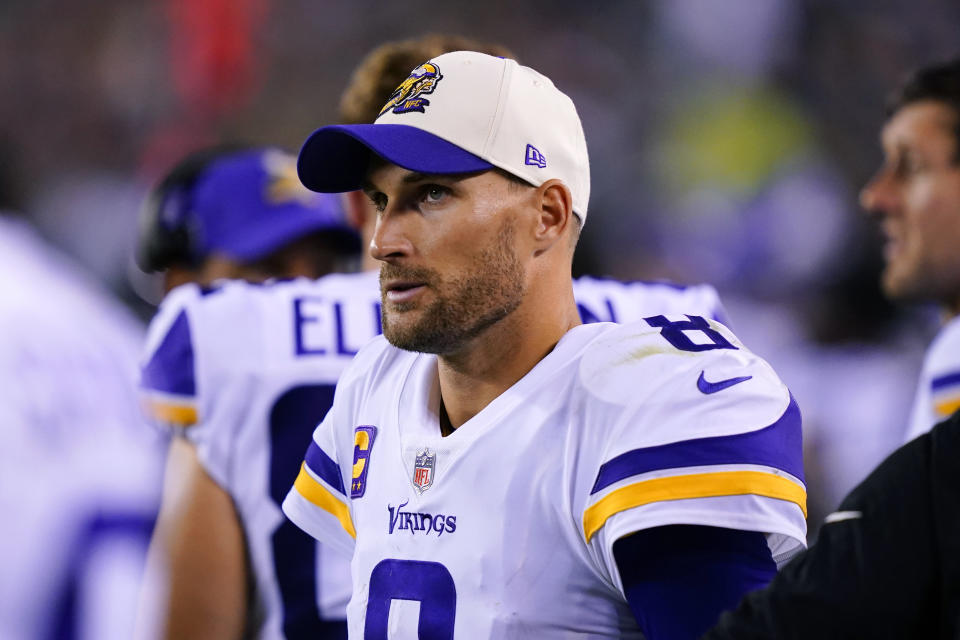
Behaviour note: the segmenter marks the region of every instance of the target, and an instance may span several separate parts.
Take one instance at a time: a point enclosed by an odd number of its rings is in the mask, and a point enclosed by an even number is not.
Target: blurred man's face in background
[[[331,273],[346,270],[354,255],[352,248],[355,241],[344,231],[318,231],[306,234],[288,243],[276,251],[256,261],[244,261],[219,252],[210,253],[197,267],[186,267],[182,265],[172,265],[164,271],[163,283],[164,295],[177,286],[187,283],[195,283],[206,288],[223,279],[235,279],[255,283],[260,283],[270,279],[292,279],[300,277],[316,279]]]
[[[949,305],[955,311],[960,311],[960,180],[960,166],[955,131],[958,115],[946,104],[931,99],[908,104],[895,113],[884,126],[881,137],[885,163],[861,192],[861,204],[880,224],[885,241],[884,250],[885,269],[882,276],[882,287],[890,298],[906,300],[932,300]]]

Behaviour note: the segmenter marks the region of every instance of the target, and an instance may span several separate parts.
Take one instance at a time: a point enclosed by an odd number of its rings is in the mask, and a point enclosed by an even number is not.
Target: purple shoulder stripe
[[[339,467],[312,439],[306,453],[305,460],[306,464],[313,473],[329,485],[338,490],[341,494],[346,495]]]
[[[181,311],[170,327],[164,338],[142,370],[141,385],[144,389],[185,396],[194,396],[196,392],[194,361],[194,354],[192,346],[190,325],[185,311]]]
[[[943,388],[958,385],[960,385],[960,371],[933,378],[931,382],[931,388],[933,391],[937,391]]]
[[[783,415],[768,427],[742,434],[695,439],[662,445],[631,450],[612,459],[601,466],[591,493],[594,494],[613,484],[629,477],[657,470],[699,466],[734,464],[752,464],[778,468],[803,481],[801,415],[797,403],[791,394],[790,402]]]

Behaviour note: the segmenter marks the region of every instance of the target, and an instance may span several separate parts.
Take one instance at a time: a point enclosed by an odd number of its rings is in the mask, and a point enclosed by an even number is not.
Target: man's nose
[[[868,214],[876,214],[888,212],[891,209],[895,199],[895,191],[890,183],[890,178],[885,170],[882,170],[870,179],[870,180],[861,190],[859,196],[859,203],[863,210]]]
[[[369,250],[372,257],[381,261],[385,261],[410,255],[413,247],[406,229],[406,221],[403,212],[387,210],[378,215],[375,229],[371,239]]]

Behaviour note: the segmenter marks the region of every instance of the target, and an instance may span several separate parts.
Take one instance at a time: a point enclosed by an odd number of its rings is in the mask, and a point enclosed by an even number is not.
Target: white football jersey
[[[352,554],[353,596],[348,606],[349,636],[375,638],[635,638],[642,637],[625,598],[613,555],[613,544],[619,538],[641,529],[676,524],[705,525],[763,532],[778,563],[806,544],[800,413],[789,392],[766,362],[749,352],[726,327],[701,317],[656,315],[627,326],[603,323],[575,327],[525,376],[448,437],[440,437],[437,357],[402,351],[379,338],[362,351],[341,379],[332,409],[315,433],[296,481],[284,503],[284,513],[313,536]]]
[[[176,426],[195,445],[201,463],[217,484],[233,497],[246,536],[255,584],[254,608],[258,639],[286,638],[284,627],[306,629],[322,638],[323,621],[344,619],[349,592],[349,558],[320,545],[285,519],[279,507],[295,476],[311,433],[329,410],[338,376],[360,348],[380,331],[379,287],[376,273],[330,275],[319,280],[300,279],[264,285],[229,280],[208,291],[189,284],[170,292],[150,328],[141,384],[145,408],[157,423]]]
[[[0,216],[0,476],[0,639],[13,640],[52,638],[127,640],[132,637],[135,611],[149,539],[158,508],[164,449],[162,439],[144,428],[136,399],[137,356],[144,336],[140,323],[75,265],[42,242],[27,225]]]
[[[573,280],[574,294],[583,323],[604,322],[626,323],[639,320],[654,314],[691,314],[706,317],[730,325],[716,289],[708,284],[682,285],[660,281],[649,282],[643,281],[627,282],[606,278],[584,276]]]
[[[910,425],[907,435],[908,441],[928,431],[937,423],[944,420],[960,408],[960,317],[955,317],[942,327],[928,349],[925,356],[912,410]]]
[[[280,504],[294,480],[311,434],[332,404],[334,384],[357,350],[380,333],[379,284],[376,272],[331,275],[314,281],[304,279],[263,285],[232,281],[206,291],[192,284],[176,289],[166,298],[150,328],[142,380],[143,403],[155,423],[176,426],[196,446],[200,462],[215,481],[234,498],[250,551],[255,584],[260,638],[283,638],[284,617],[295,611],[301,615],[290,624],[315,624],[314,620],[344,618],[351,587],[347,558],[317,544],[282,516]],[[586,322],[635,320],[656,313],[688,313],[720,317],[723,311],[715,290],[707,285],[684,287],[661,283],[628,283],[583,277],[574,283],[580,312]]]

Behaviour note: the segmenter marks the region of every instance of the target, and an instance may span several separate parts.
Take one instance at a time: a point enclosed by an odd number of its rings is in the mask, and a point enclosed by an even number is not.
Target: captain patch
[[[351,498],[355,499],[363,496],[365,492],[367,475],[369,470],[369,459],[377,431],[376,427],[371,425],[365,425],[356,427],[355,433],[354,450],[351,485]]]

